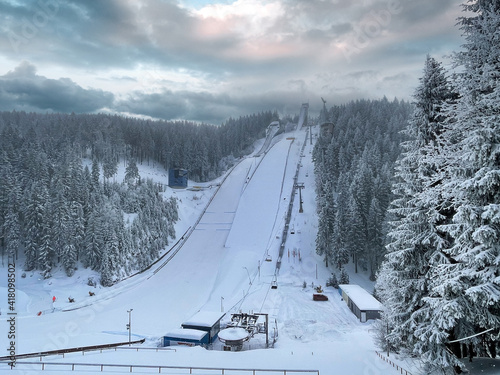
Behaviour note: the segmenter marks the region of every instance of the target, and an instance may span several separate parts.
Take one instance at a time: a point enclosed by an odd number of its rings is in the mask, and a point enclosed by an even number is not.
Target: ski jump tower
[[[299,129],[304,126],[307,126],[308,124],[308,113],[309,103],[303,103],[301,107],[301,109],[298,122],[298,127]]]

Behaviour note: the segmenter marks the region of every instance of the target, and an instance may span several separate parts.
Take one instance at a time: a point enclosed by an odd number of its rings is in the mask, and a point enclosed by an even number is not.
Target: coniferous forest
[[[481,356],[495,358],[500,348],[500,46],[500,1],[469,1],[462,7],[467,15],[458,19],[465,41],[462,50],[454,54],[452,70],[448,71],[433,57],[427,55],[422,75],[411,104],[383,101],[359,101],[331,108],[325,119],[334,125],[333,136],[320,138],[315,149],[319,222],[316,251],[343,273],[342,266],[350,261],[368,272],[376,281],[376,293],[386,308],[378,327],[378,339],[380,347],[417,358],[424,363],[426,373],[456,374],[461,372],[463,365],[457,358]]]
[[[40,270],[47,279],[55,266],[61,266],[70,277],[80,265],[100,272],[100,284],[107,286],[128,275],[145,267],[158,258],[160,252],[175,236],[174,225],[178,219],[177,201],[172,198],[164,200],[161,193],[164,187],[140,178],[137,165],[144,163],[160,163],[164,168],[179,167],[189,169],[191,179],[202,181],[215,178],[228,168],[234,160],[244,154],[255,140],[265,135],[265,129],[276,115],[269,112],[229,120],[220,126],[182,122],[149,121],[101,114],[38,114],[13,111],[0,113],[0,250],[3,260],[8,253],[24,260],[24,270]],[[119,162],[126,163],[125,181],[115,180]]]
[[[376,273],[385,253],[386,214],[391,198],[391,184],[393,177],[394,163],[400,153],[400,143],[404,139],[401,131],[405,126],[413,107],[409,103],[396,100],[390,101],[385,98],[381,100],[361,100],[333,107],[323,117],[333,124],[333,133],[321,136],[315,146],[314,152],[318,217],[318,230],[316,242],[316,252],[324,258],[325,265],[333,265],[341,275],[344,265],[350,261],[354,261],[356,273],[359,269],[369,272],[371,279],[375,280]]]

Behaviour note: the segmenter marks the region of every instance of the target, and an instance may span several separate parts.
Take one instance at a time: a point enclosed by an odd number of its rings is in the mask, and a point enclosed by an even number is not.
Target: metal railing
[[[89,346],[76,347],[64,349],[59,349],[48,351],[35,352],[31,353],[18,354],[14,356],[6,356],[0,357],[0,361],[9,361],[27,358],[42,357],[46,356],[55,355],[63,355],[68,353],[93,351],[114,348],[121,346],[133,344],[141,344],[145,342],[145,338],[137,341],[114,343],[108,344],[104,344]]]
[[[393,362],[388,358],[376,351],[376,353],[379,357],[380,358],[386,362],[391,365],[398,371],[402,374],[405,375],[412,375],[412,373],[403,368],[399,365]]]
[[[195,374],[197,373],[192,371],[210,371],[216,374],[230,375],[249,374],[255,375],[268,374],[280,374],[284,375],[289,374],[314,374],[319,375],[319,370],[284,369],[255,369],[233,368],[201,367],[164,366],[162,365],[146,365],[134,364],[130,365],[122,364],[108,364],[86,363],[72,363],[50,362],[33,362],[24,361],[16,363],[16,367],[24,365],[31,365],[42,370],[43,371],[48,370],[48,367],[58,367],[57,371],[72,369],[70,371],[80,370],[84,370],[85,367],[94,369],[98,368],[101,372],[107,369],[111,370],[112,369],[122,368],[127,370],[127,372],[133,372],[133,369],[157,369],[159,374],[163,370],[180,370],[190,374]]]

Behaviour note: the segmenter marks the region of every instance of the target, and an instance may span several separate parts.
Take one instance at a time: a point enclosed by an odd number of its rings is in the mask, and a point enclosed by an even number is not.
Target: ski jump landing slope
[[[38,317],[23,317],[19,319],[18,330],[21,338],[17,348],[18,353],[104,343],[124,339],[110,336],[110,332],[119,332],[121,336],[128,334],[124,329],[127,318],[126,310],[133,309],[134,333],[140,337],[158,337],[170,330],[179,327],[181,323],[201,309],[220,311],[221,296],[226,306],[232,306],[242,299],[244,290],[248,284],[248,274],[252,277],[256,274],[259,260],[263,257],[275,220],[290,141],[283,140],[272,147],[265,157],[273,163],[259,163],[258,158],[250,157],[240,162],[223,183],[196,227],[175,257],[152,278],[153,271],[124,282],[107,290],[106,299],[98,300],[92,305],[73,311],[49,313]],[[242,204],[252,205],[254,214],[249,213],[247,220],[240,219],[237,229],[232,226],[241,204],[244,184],[251,184],[262,193],[259,200]],[[66,335],[62,321],[70,322],[71,327],[76,323],[75,334]],[[47,347],[40,348],[40,337],[51,338]],[[226,240],[231,233],[231,244],[226,247]],[[258,171],[253,170],[260,164]]]
[[[198,311],[233,312],[240,310],[269,313],[271,325],[276,321],[279,328],[279,338],[273,350],[252,350],[236,353],[179,347],[174,351],[163,352],[89,353],[50,359],[54,361],[135,364],[165,364],[179,366],[233,367],[246,368],[319,369],[322,374],[363,374],[388,373],[388,367],[375,355],[368,325],[359,323],[333,288],[327,288],[328,302],[313,302],[311,283],[324,283],[331,271],[323,267],[314,250],[316,222],[313,167],[310,158],[311,145],[306,146],[307,162],[300,157],[306,131],[300,130],[277,136],[273,145],[264,156],[244,158],[232,171],[221,186],[195,228],[175,257],[155,274],[153,269],[105,290],[106,298],[95,297],[95,303],[73,311],[48,313],[40,316],[20,316],[17,320],[16,353],[24,353],[124,341],[129,333],[126,329],[130,312],[132,323],[132,340],[146,338],[145,346],[156,347],[162,334],[177,328]],[[278,289],[270,289],[280,242],[278,236],[281,232],[298,162],[305,165],[298,179],[306,183],[304,213],[298,214],[296,209],[292,220],[296,233],[287,238],[287,248],[301,251],[301,260],[294,256],[283,261],[278,278]],[[7,334],[0,335],[0,345],[8,349]],[[8,331],[6,319],[0,321],[3,333]],[[273,262],[265,262],[266,252],[273,257]],[[48,375],[58,373],[45,370]],[[302,287],[304,280],[308,286]]]

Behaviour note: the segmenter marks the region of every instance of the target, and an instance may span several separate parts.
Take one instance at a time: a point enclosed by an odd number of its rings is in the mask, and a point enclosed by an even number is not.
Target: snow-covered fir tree
[[[465,39],[464,50],[456,54],[455,63],[462,69],[454,81],[460,96],[456,103],[448,107],[450,121],[443,132],[439,156],[444,155],[444,160],[438,157],[443,166],[443,182],[432,189],[450,203],[450,209],[454,214],[451,222],[443,224],[440,229],[454,240],[444,251],[448,261],[433,269],[430,295],[426,300],[432,311],[428,326],[420,332],[423,337],[435,338],[435,343],[440,344],[492,330],[482,335],[460,341],[457,345],[463,345],[475,355],[490,355],[500,338],[500,239],[498,235],[500,226],[500,46],[500,2],[496,0],[467,1],[463,9],[472,14],[461,18],[460,23]],[[424,354],[436,364],[451,362],[444,353],[438,355],[430,349]]]
[[[425,72],[415,96],[416,104],[415,116],[409,126],[414,138],[405,145],[405,152],[398,165],[399,182],[395,186],[394,212],[399,216],[390,234],[392,240],[388,247],[389,253],[380,273],[377,287],[387,308],[385,318],[391,328],[389,339],[396,347],[406,349],[423,360],[429,371],[436,370],[451,374],[462,366],[456,357],[461,354],[494,356],[498,346],[500,322],[500,239],[498,235],[500,225],[500,104],[500,92],[498,85],[500,74],[500,1],[470,0],[463,6],[468,15],[459,19],[466,41],[463,51],[456,54],[455,61],[460,73],[455,74],[452,84],[458,95],[448,90],[444,77],[431,59],[427,59]],[[438,102],[428,101],[434,96]]]
[[[390,200],[391,192],[392,166],[399,153],[400,133],[411,110],[409,103],[396,101],[390,102],[386,98],[378,101],[370,101],[362,100],[331,108],[326,116],[334,124],[332,136],[320,136],[313,151],[318,216],[318,232],[316,242],[316,251],[339,269],[351,259],[357,268],[364,272],[369,270],[373,279],[385,251],[382,242],[386,232],[385,215]],[[371,219],[375,220],[373,224],[368,223]]]
[[[377,285],[378,294],[382,299],[386,309],[384,314],[385,326],[390,328],[388,339],[391,346],[399,350],[413,351],[419,339],[414,332],[425,317],[420,310],[425,309],[423,298],[428,296],[429,272],[434,262],[440,262],[444,259],[438,252],[448,244],[436,228],[446,217],[435,210],[434,205],[438,197],[429,198],[425,193],[425,180],[435,178],[437,172],[432,165],[427,162],[426,154],[431,153],[436,145],[436,139],[441,132],[443,119],[442,107],[454,96],[442,65],[432,57],[427,56],[422,77],[414,95],[414,103],[415,109],[408,123],[406,132],[411,139],[403,143],[403,152],[396,165],[396,181],[393,186],[395,197],[391,205],[390,212],[396,219],[391,223],[391,229],[388,234],[390,241],[387,247],[388,253],[379,273]]]

